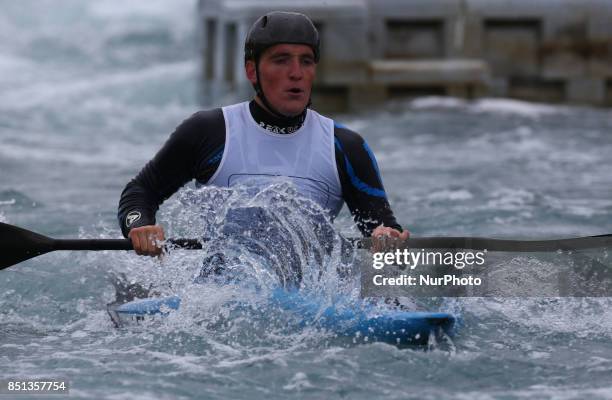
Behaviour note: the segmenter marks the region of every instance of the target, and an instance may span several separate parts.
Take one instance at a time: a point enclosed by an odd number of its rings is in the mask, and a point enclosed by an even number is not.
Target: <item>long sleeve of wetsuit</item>
[[[398,224],[390,206],[384,189],[376,160],[365,140],[358,134],[337,123],[334,130],[336,163],[338,170],[342,187],[343,197],[358,227],[364,236],[368,237],[376,227],[382,224],[402,231],[402,227]]]
[[[221,108],[196,113],[181,123],[152,160],[148,162],[138,175],[127,184],[121,195],[118,208],[118,218],[122,233],[126,237],[131,229],[136,227],[155,224],[155,215],[161,203],[177,191],[181,186],[195,178],[199,181],[204,182],[208,181],[217,168],[219,155],[222,155],[225,141],[225,124]]]

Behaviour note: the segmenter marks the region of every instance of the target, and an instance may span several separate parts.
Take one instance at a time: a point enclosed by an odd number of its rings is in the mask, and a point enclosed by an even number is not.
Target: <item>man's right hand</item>
[[[135,251],[138,255],[159,256],[162,252],[162,248],[160,242],[165,240],[163,228],[159,225],[149,225],[131,229],[128,236],[130,238]]]

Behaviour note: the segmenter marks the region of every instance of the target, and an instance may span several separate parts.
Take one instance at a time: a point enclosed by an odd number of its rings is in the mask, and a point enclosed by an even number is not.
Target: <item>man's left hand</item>
[[[380,252],[384,251],[389,250],[395,247],[394,244],[400,243],[409,238],[409,230],[403,230],[403,232],[399,232],[398,230],[393,228],[380,225],[371,233],[372,241],[371,252]]]

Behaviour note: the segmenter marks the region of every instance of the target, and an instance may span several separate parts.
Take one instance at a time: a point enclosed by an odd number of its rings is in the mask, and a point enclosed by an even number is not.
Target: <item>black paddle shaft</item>
[[[86,250],[90,251],[113,250],[133,250],[132,242],[128,239],[54,239],[19,227],[4,223],[0,223],[0,270],[34,257],[50,252],[58,250]],[[188,249],[202,249],[201,241],[193,239],[171,239],[166,241],[166,246],[171,247],[176,247]]]
[[[432,237],[412,238],[404,242],[394,244],[396,248],[421,249],[459,249],[482,250],[505,252],[549,252],[561,250],[571,251],[595,248],[612,247],[612,235],[603,235],[564,239],[542,240],[514,240],[468,237]],[[0,223],[0,270],[34,257],[57,250],[87,250],[91,251],[110,250],[133,250],[132,244],[129,239],[53,239],[19,227],[4,223]],[[165,241],[167,248],[202,249],[202,244],[206,239],[169,239]],[[371,248],[372,241],[369,237],[364,239],[349,239],[353,244],[360,248]]]
[[[390,248],[427,249],[455,249],[472,250],[496,252],[542,252],[573,251],[608,247],[612,247],[612,234],[605,234],[605,235],[560,239],[536,240],[522,240],[500,239],[473,237],[429,237],[411,238],[395,246],[391,245]],[[371,248],[371,238],[359,239],[359,247],[366,248]]]
[[[53,243],[53,250],[86,250],[90,251],[113,250],[133,250],[133,246],[130,239],[52,239]],[[185,249],[202,249],[202,242],[195,239],[169,239],[165,241],[166,247],[172,248],[173,247]]]

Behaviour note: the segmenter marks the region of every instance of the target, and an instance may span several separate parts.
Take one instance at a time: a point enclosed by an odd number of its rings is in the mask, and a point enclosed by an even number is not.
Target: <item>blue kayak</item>
[[[300,325],[305,327],[309,326],[325,329],[339,336],[353,337],[373,342],[384,342],[398,344],[427,345],[432,334],[437,338],[454,335],[457,327],[457,318],[451,314],[435,312],[410,312],[391,307],[384,309],[370,305],[351,306],[349,301],[337,301],[332,305],[326,305],[316,298],[306,296],[297,291],[287,291],[279,289],[272,291],[268,305],[296,315],[300,321]],[[109,307],[109,312],[114,321],[128,319],[139,319],[153,315],[165,315],[180,308],[181,299],[177,296],[141,299]]]

